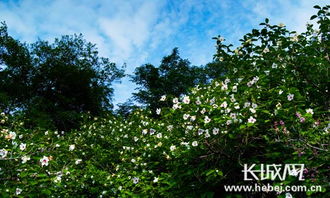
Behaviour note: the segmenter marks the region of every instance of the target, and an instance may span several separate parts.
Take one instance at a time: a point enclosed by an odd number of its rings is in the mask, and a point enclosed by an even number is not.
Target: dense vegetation
[[[50,44],[46,41],[38,41],[30,45],[26,44],[14,39],[7,33],[7,25],[3,24],[0,28],[0,65],[2,65],[2,70],[0,70],[0,107],[3,111],[8,113],[14,111],[20,113],[26,118],[25,122],[25,126],[30,128],[35,126],[62,130],[68,130],[78,127],[80,115],[89,111],[92,115],[98,116],[112,108],[111,99],[113,91],[110,84],[123,76],[123,70],[117,68],[115,64],[110,62],[108,58],[99,57],[95,45],[87,42],[82,38],[82,35],[64,36],[60,39],[55,39],[54,43]]]
[[[189,75],[193,74],[194,67],[190,67],[188,62],[178,57],[176,49],[169,57],[163,59],[162,64],[157,68],[151,65],[143,65],[137,69],[133,80],[141,86],[146,95],[137,93],[137,97],[150,108],[137,108],[124,118],[112,114],[100,117],[93,114],[84,114],[79,118],[83,120],[81,127],[68,132],[38,128],[25,128],[26,119],[6,113],[1,113],[0,138],[0,197],[20,196],[25,197],[46,196],[79,197],[245,197],[329,197],[330,156],[329,151],[330,134],[329,111],[329,81],[328,72],[330,64],[330,31],[329,6],[323,8],[316,6],[318,13],[311,18],[317,21],[318,27],[308,24],[306,32],[299,34],[287,30],[283,24],[273,25],[266,19],[260,30],[253,30],[241,39],[241,46],[235,49],[225,43],[221,36],[215,38],[218,47],[213,62],[204,67],[214,73],[206,73],[207,78],[216,78],[210,82],[177,92],[171,89],[167,92],[165,85],[153,85],[149,83],[166,83],[173,70],[166,67],[166,62],[175,59],[175,67],[189,68],[183,70]],[[262,164],[305,164],[304,181],[299,181],[294,175],[284,180],[243,181],[242,170],[243,164]],[[278,185],[319,185],[323,187],[321,192],[251,192],[231,193],[225,192],[223,186],[231,184],[253,184],[253,183]]]

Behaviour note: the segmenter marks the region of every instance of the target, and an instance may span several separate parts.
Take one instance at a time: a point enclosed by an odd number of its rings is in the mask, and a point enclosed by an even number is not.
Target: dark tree
[[[159,67],[156,67],[150,64],[146,64],[136,68],[134,75],[132,77],[132,81],[139,85],[138,92],[133,94],[135,99],[139,102],[145,105],[154,111],[157,108],[168,105],[169,104],[161,103],[159,101],[162,95],[169,95],[179,97],[179,96],[188,92],[188,89],[200,83],[205,83],[206,79],[206,76],[202,67],[191,66],[189,61],[186,59],[182,59],[179,55],[178,49],[174,48],[171,54],[163,58]]]
[[[138,105],[134,104],[135,103],[131,100],[129,100],[123,103],[118,104],[118,109],[116,109],[115,113],[119,116],[123,117],[124,118],[128,118],[128,117],[133,111],[138,109],[139,107]]]
[[[0,28],[0,109],[8,113],[18,107],[23,107],[25,102],[31,95],[31,77],[33,73],[33,68],[31,62],[31,58],[30,53],[26,44],[23,44],[9,36],[7,32],[7,27],[3,22]]]
[[[85,41],[82,35],[64,36],[60,39],[55,39],[55,42],[51,44],[46,41],[38,41],[31,45],[22,44],[8,35],[6,26],[3,24],[0,34],[0,63],[4,65],[3,69],[0,73],[0,78],[1,82],[0,89],[2,100],[0,105],[8,110],[15,108],[19,108],[30,119],[32,126],[35,121],[50,121],[57,129],[66,130],[77,127],[81,113],[89,112],[93,115],[99,115],[104,112],[112,109],[111,99],[113,92],[111,85],[113,82],[123,76],[123,70],[117,68],[115,64],[110,62],[108,58],[99,57],[97,49],[94,44]]]

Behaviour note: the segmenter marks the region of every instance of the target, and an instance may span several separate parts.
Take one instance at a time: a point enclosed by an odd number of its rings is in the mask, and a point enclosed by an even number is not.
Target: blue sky
[[[228,43],[238,44],[238,40],[253,28],[257,28],[259,23],[268,17],[273,24],[284,23],[291,30],[304,31],[309,18],[314,12],[313,5],[325,5],[326,1],[320,0],[194,0],[88,0],[0,0],[0,21],[6,21],[9,33],[15,38],[29,43],[39,39],[52,41],[57,37],[68,34],[82,33],[86,40],[97,44],[101,56],[109,58],[120,66],[125,62],[127,66],[126,73],[131,74],[136,67],[146,63],[159,64],[163,56],[168,55],[174,47],[178,47],[182,58],[188,58],[193,65],[202,65],[211,61],[215,50],[215,43],[211,38],[220,34],[224,37]],[[135,85],[126,78],[121,83],[114,84],[115,91],[114,104],[126,101],[134,91]]]

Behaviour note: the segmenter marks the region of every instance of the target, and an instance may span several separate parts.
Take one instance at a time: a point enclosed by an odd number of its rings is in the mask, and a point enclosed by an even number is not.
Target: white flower
[[[40,159],[40,162],[42,166],[48,166],[49,158],[45,156],[42,156],[44,157]]]
[[[298,35],[296,35],[292,37],[291,38],[290,40],[294,42],[298,42],[299,40]]]
[[[210,135],[207,131],[205,134],[205,138],[209,138],[210,136]]]
[[[218,41],[223,42],[225,39],[222,37],[218,37]]]
[[[248,107],[252,104],[249,102],[245,102],[244,104],[244,108]]]
[[[312,114],[313,115],[314,114],[313,109],[309,108],[310,109],[306,109],[306,113]]]
[[[286,193],[285,196],[285,198],[293,198],[293,197],[290,193]]]
[[[9,133],[5,138],[7,139],[11,139],[12,140],[16,139],[16,133],[11,131]]]
[[[251,108],[255,108],[254,109],[258,107],[258,105],[254,103],[253,102],[251,106],[253,107]]]
[[[168,127],[167,125],[167,130],[172,131],[173,129],[173,125],[169,125]]]
[[[75,149],[75,145],[73,144],[69,146],[69,151],[73,151]]]
[[[134,163],[137,161],[135,159],[131,159],[131,162]]]
[[[219,128],[214,128],[212,132],[213,132],[214,135],[217,135],[219,132]]]
[[[155,136],[158,138],[162,138],[162,133],[159,133]]]
[[[190,119],[192,122],[196,120],[196,116],[191,116]]]
[[[172,145],[171,147],[170,145],[170,150],[173,151],[176,149],[176,146]]]
[[[227,120],[226,123],[226,125],[228,125],[232,124],[232,120]]]
[[[259,79],[258,75],[257,77],[256,75],[252,80],[253,83],[256,83]]]
[[[226,84],[228,84],[230,81],[230,79],[226,78],[224,82]]]
[[[20,145],[20,150],[22,150],[22,151],[26,149],[26,144],[22,143]]]
[[[16,133],[14,132],[10,132],[9,135],[10,135],[12,140],[16,139]]]
[[[147,129],[143,129],[142,132],[143,135],[146,135],[148,131]]]
[[[174,110],[179,109],[182,107],[176,103],[176,105],[175,103],[172,107]]]
[[[252,108],[249,109],[251,113],[256,113],[256,110]]]
[[[189,96],[185,96],[183,99],[183,103],[188,104],[190,103],[190,99]]]
[[[237,86],[233,86],[232,88],[232,92],[237,92]]]
[[[75,162],[76,165],[80,164],[82,161],[82,159],[77,159]]]
[[[58,144],[56,144],[55,147],[57,147],[57,148],[61,146]]]
[[[224,101],[220,106],[220,107],[227,108],[228,105],[226,101]]]
[[[294,97],[294,94],[289,93],[287,96],[287,99],[290,101],[292,101]]]
[[[240,49],[235,49],[234,51],[236,55],[238,55],[242,53],[238,50]]]
[[[139,182],[139,178],[138,177],[134,177],[132,180],[134,184],[137,184]]]
[[[23,189],[18,188],[17,187],[15,192],[17,196],[18,195],[21,194],[22,190]]]
[[[204,124],[205,122],[206,124],[210,122],[212,120],[207,116],[205,116],[204,120]]]
[[[133,138],[135,142],[137,142],[139,138],[135,137]]]
[[[21,159],[23,164],[27,162],[29,159],[30,161],[30,157],[28,156],[25,156],[21,157]]]
[[[183,117],[184,120],[187,120],[188,119],[190,115],[188,114],[184,114]]]
[[[174,105],[175,104],[179,102],[178,99],[179,98],[174,98],[173,101]]]
[[[3,149],[1,149],[0,152],[0,158],[5,158],[7,156],[8,152],[7,150]]]
[[[62,178],[61,179],[62,175],[57,175],[54,180],[55,183],[60,183]]]
[[[198,99],[195,103],[198,105],[202,104],[201,103],[200,99],[199,101]]]
[[[196,147],[197,145],[198,147],[198,142],[197,141],[193,141],[192,144],[192,146]]]
[[[154,178],[153,182],[156,183],[158,182],[159,178],[158,177],[154,177]]]
[[[256,119],[251,116],[250,116],[248,120],[248,123],[255,123],[256,121]]]
[[[232,102],[236,102],[236,100],[234,96],[234,94],[232,94],[230,100]]]
[[[279,90],[279,95],[280,95],[284,92],[282,90]]]
[[[158,116],[161,112],[161,109],[159,108],[156,109],[156,113]]]
[[[222,83],[222,85],[221,90],[225,90],[224,91],[228,90],[228,85],[224,83]]]
[[[273,69],[276,69],[277,68],[277,64],[275,63],[273,63],[272,66]]]
[[[270,51],[269,48],[265,47],[267,48],[264,48],[263,53],[268,53]]]
[[[166,99],[166,95],[162,95],[164,96],[161,96],[160,101],[165,101]]]
[[[151,128],[150,131],[150,135],[153,135],[156,131],[156,130]]]

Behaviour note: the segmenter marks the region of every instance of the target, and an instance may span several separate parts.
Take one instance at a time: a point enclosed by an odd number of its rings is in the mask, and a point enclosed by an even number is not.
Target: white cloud
[[[326,5],[325,1],[317,0],[294,0],[290,1],[284,0],[256,0],[236,1],[226,0],[212,1],[188,0],[176,1],[170,0],[166,1],[156,0],[151,1],[143,0],[101,0],[97,1],[83,0],[76,1],[68,0],[21,0],[17,1],[0,2],[0,21],[6,20],[9,31],[14,37],[23,41],[32,42],[38,38],[53,41],[53,39],[65,34],[82,33],[86,40],[96,44],[101,55],[109,58],[120,66],[127,62],[127,73],[132,73],[135,67],[148,63],[158,65],[162,57],[169,54],[174,47],[179,47],[182,58],[187,58],[195,65],[205,64],[212,60],[212,56],[215,51],[214,42],[211,38],[220,34],[226,38],[228,43],[237,44],[239,39],[253,28],[258,28],[258,24],[266,17],[270,18],[272,24],[276,24],[281,22],[286,24],[290,30],[303,31],[309,18],[315,11],[312,7],[316,4]],[[124,102],[130,95],[135,85],[124,78],[122,85],[115,85],[115,94],[116,102]]]
[[[275,24],[284,23],[289,30],[294,30],[300,33],[306,31],[306,24],[309,20],[312,15],[316,13],[316,10],[312,8],[314,5],[318,5],[322,6],[326,5],[326,2],[321,0],[303,0],[299,1],[295,0],[296,1],[278,0],[249,0],[242,3],[245,8],[252,11],[246,15],[249,20],[251,24],[257,25],[266,18],[270,18],[270,23]]]

